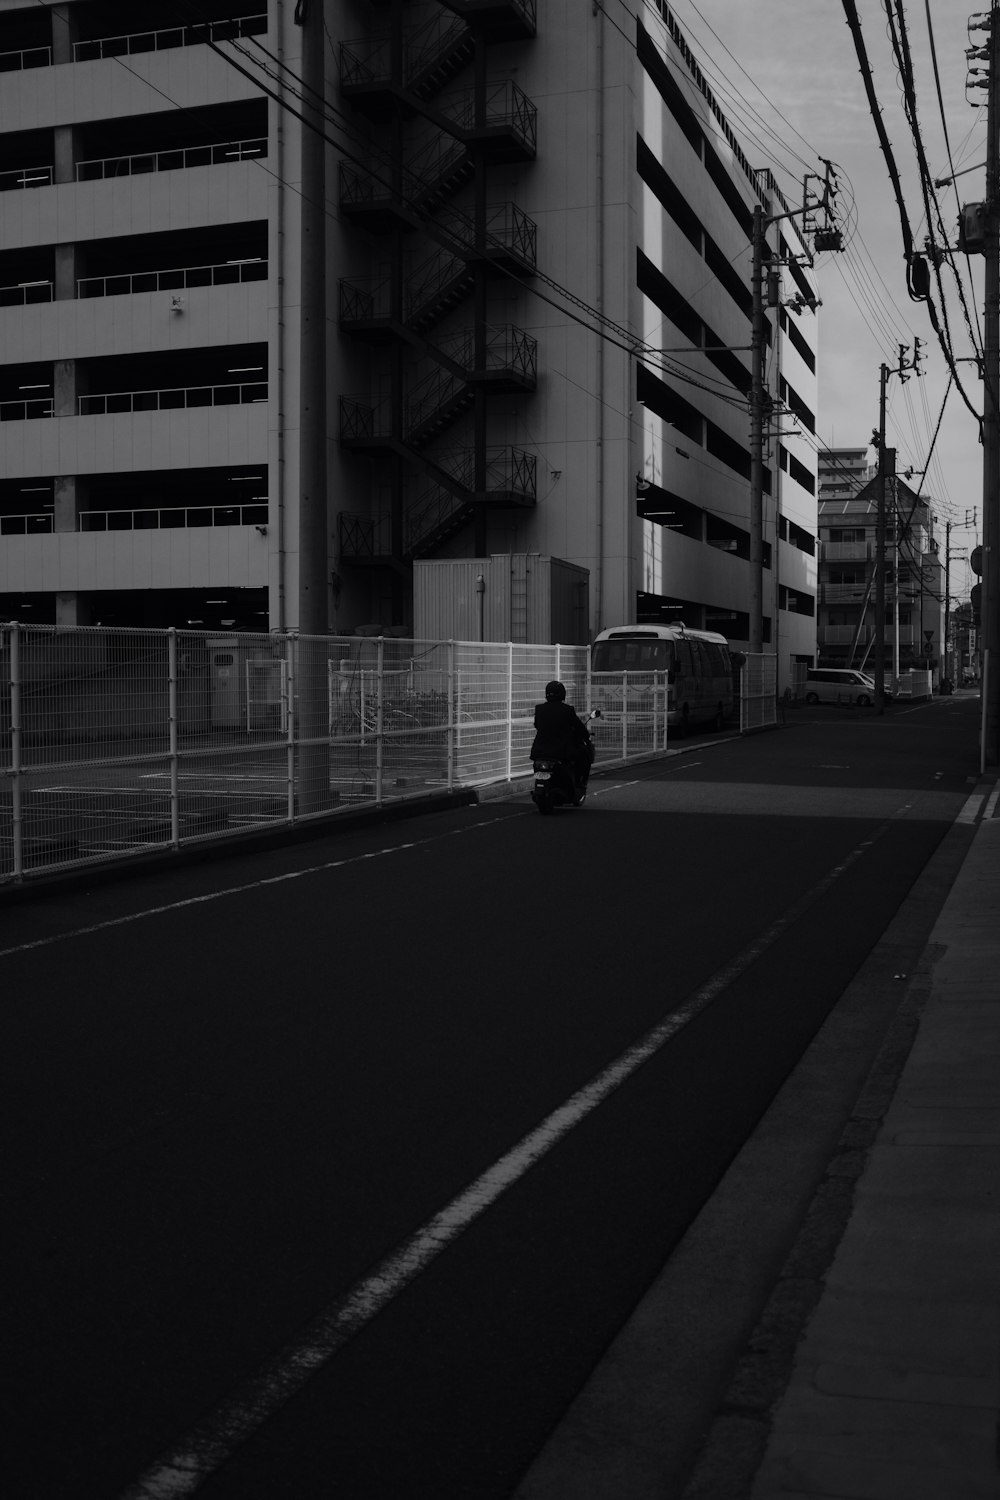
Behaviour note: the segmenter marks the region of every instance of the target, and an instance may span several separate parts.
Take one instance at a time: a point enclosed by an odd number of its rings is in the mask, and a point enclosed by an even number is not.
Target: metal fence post
[[[178,729],[177,631],[175,627],[169,627],[167,632],[168,660],[168,713],[170,812],[171,845],[176,851],[180,844]]]
[[[508,642],[507,700],[507,733],[506,756],[506,779],[510,782],[512,771],[513,708],[513,658],[514,646],[512,642]]]
[[[622,733],[621,750],[623,760],[627,760],[628,754],[628,674],[627,670],[622,673],[622,693],[621,726]]]
[[[22,749],[21,732],[20,634],[18,624],[11,623],[10,628],[11,751],[13,876],[17,880],[22,879],[24,860],[21,766]]]
[[[449,640],[447,644],[446,669],[447,691],[447,720],[446,743],[447,771],[447,787],[449,791],[453,790],[455,766],[455,714],[456,710],[455,695],[455,640]]]
[[[383,779],[384,733],[384,711],[383,707],[384,637],[379,635],[376,645],[377,654],[376,665],[376,754],[375,773],[375,802],[378,807],[382,806]]]
[[[297,690],[296,669],[296,638],[289,634],[286,638],[286,691],[287,699],[286,708],[287,730],[287,808],[288,822],[294,825],[296,818],[295,773],[296,751],[297,718],[295,710],[295,695]]]

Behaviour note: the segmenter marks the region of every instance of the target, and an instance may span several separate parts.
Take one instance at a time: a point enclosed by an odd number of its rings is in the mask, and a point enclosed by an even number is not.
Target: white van
[[[852,704],[863,707],[872,705],[875,700],[875,685],[873,679],[860,671],[852,669],[811,668],[807,670],[804,697],[805,704],[830,703]]]

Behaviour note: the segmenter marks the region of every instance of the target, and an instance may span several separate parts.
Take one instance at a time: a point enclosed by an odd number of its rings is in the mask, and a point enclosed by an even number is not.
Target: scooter
[[[544,815],[552,813],[557,806],[581,807],[585,801],[587,794],[587,779],[578,782],[572,763],[564,760],[537,759],[533,761],[534,773],[534,782],[531,796],[539,812]],[[584,721],[586,725],[593,719],[601,717],[601,711],[597,709],[591,712]]]

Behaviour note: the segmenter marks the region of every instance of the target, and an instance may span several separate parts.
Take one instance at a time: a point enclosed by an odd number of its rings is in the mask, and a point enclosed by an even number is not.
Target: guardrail
[[[209,266],[174,268],[163,270],[113,274],[104,276],[81,278],[77,280],[77,297],[86,298],[167,290],[181,290],[204,286],[224,285],[267,279],[268,263],[263,257],[232,261]]]
[[[222,142],[199,146],[168,148],[121,156],[80,161],[76,165],[76,181],[87,181],[210,165],[263,157],[267,156],[267,138],[256,138],[251,140]]]
[[[267,382],[173,388],[162,390],[88,394],[77,397],[77,407],[79,415],[95,415],[245,404],[267,401]]]
[[[91,60],[206,43],[214,43],[265,33],[267,29],[267,12],[219,20],[207,20],[196,23],[122,35],[73,42],[73,61]]]

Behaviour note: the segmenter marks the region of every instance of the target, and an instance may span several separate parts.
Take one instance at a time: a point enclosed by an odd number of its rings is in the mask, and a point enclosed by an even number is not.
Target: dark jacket
[[[535,736],[529,752],[530,759],[575,759],[582,756],[591,743],[588,729],[572,707],[564,702],[547,701],[536,705],[534,713]]]

